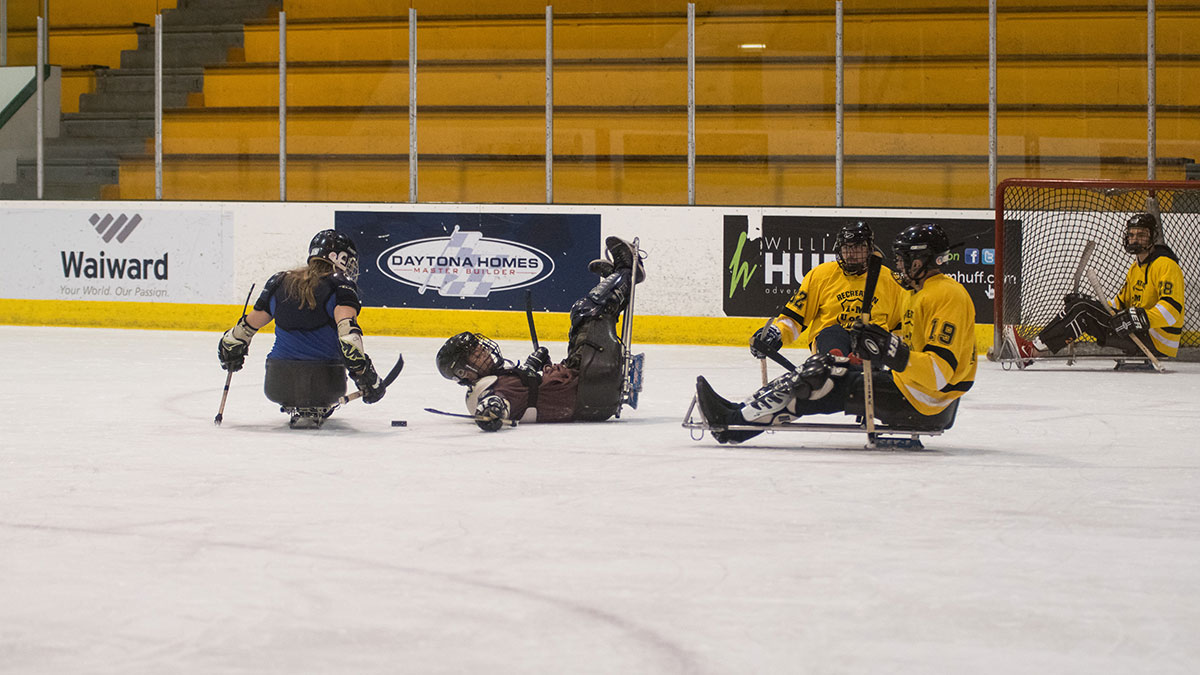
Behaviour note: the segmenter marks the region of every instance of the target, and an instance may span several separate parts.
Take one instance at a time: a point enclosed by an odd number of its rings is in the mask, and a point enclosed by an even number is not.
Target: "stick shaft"
[[[218,411],[214,419],[214,423],[219,426],[223,420],[223,411],[226,404],[232,377],[234,371],[228,371]],[[256,284],[252,283],[244,304],[241,318],[245,318],[248,306],[248,303]]]
[[[525,294],[526,308],[526,313],[531,340],[535,351],[539,348],[539,343],[536,332],[532,309],[532,295],[531,290],[527,290]]]
[[[874,394],[872,366],[870,359],[863,359],[864,386],[864,418],[868,435],[868,447],[875,447]],[[868,261],[867,279],[865,283],[861,318],[864,323],[870,323],[875,290],[877,285],[882,263],[882,257],[872,254]]]

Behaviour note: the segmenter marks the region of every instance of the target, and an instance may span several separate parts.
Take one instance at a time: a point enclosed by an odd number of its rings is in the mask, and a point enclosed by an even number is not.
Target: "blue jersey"
[[[362,308],[356,285],[338,274],[330,275],[319,282],[314,292],[316,308],[302,308],[298,300],[287,296],[282,283],[288,272],[280,272],[270,278],[253,308],[270,313],[276,325],[274,345],[267,358],[313,361],[341,361],[341,352],[334,315],[334,307],[342,305],[358,310]]]

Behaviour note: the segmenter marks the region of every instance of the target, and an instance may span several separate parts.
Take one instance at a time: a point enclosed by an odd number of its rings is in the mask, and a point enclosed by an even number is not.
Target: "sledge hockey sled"
[[[791,432],[805,431],[812,432],[866,434],[870,437],[864,420],[860,416],[855,423],[827,423],[792,421],[765,426],[748,424],[734,425],[710,425],[698,409],[698,398],[694,394],[681,426],[689,429],[693,439],[697,441],[702,439],[705,431],[740,430],[770,432],[784,431]],[[922,450],[924,446],[920,439],[921,436],[938,436],[953,426],[960,400],[956,399],[950,404],[952,408],[948,423],[942,429],[911,429],[875,423],[874,444],[875,449],[889,449]]]
[[[644,353],[632,354],[632,328],[636,287],[636,268],[640,254],[640,239],[635,237],[632,242],[634,266],[634,276],[631,280],[627,305],[622,318],[622,328],[621,339],[623,355],[622,387],[621,400],[622,406],[627,405],[634,409],[638,407],[638,399],[643,387]],[[620,417],[621,406],[619,406],[615,415],[616,419]]]

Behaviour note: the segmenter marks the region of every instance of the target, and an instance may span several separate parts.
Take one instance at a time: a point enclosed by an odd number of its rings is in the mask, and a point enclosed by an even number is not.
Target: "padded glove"
[[[498,394],[490,394],[479,399],[474,411],[476,423],[482,430],[492,432],[498,431],[504,424],[511,410],[509,402]]]
[[[248,353],[249,344],[258,330],[251,327],[244,316],[234,326],[224,333],[219,342],[218,356],[222,369],[235,373],[243,367],[245,358]]]
[[[755,358],[761,359],[766,358],[770,354],[775,354],[779,352],[783,345],[782,337],[780,329],[772,323],[771,325],[763,326],[756,331],[751,338],[749,346],[751,355]]]
[[[356,385],[363,394],[362,398],[365,403],[372,404],[381,400],[386,392],[386,386],[377,373],[369,357],[364,354],[365,367],[358,371],[351,371],[350,374]]]
[[[910,350],[898,335],[894,334],[875,324],[865,324],[860,320],[850,329],[853,353],[864,360],[876,361],[897,372],[903,371],[907,366]]]
[[[1123,338],[1127,338],[1136,334],[1145,334],[1149,329],[1149,321],[1145,310],[1139,306],[1118,311],[1110,318],[1109,327],[1113,333]]]

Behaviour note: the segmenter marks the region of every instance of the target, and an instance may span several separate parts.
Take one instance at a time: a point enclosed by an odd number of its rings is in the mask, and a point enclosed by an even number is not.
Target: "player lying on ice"
[[[264,387],[267,398],[281,405],[281,411],[289,414],[291,427],[320,427],[346,392],[346,377],[348,371],[368,404],[377,402],[385,395],[386,387],[363,348],[362,332],[356,321],[361,305],[356,284],[358,273],[357,249],[351,238],[334,230],[323,230],[310,241],[307,266],[276,273],[267,282],[251,310],[223,335],[219,343],[218,355],[222,368],[234,372],[242,368],[251,341],[258,330],[274,320],[276,325],[274,346],[267,357]]]
[[[750,352],[756,358],[764,358],[767,353],[778,353],[782,347],[794,344],[804,333],[809,336],[808,346],[811,353],[831,353],[842,356],[850,354],[849,330],[860,316],[869,257],[875,250],[873,231],[862,221],[844,225],[835,238],[836,260],[819,264],[804,276],[800,286],[775,319],[757,331],[750,339]],[[903,292],[885,265],[879,276],[872,303],[871,322],[886,327],[897,325],[899,321],[899,305]],[[846,330],[825,330],[838,325]]]
[[[633,246],[616,236],[606,239],[607,258],[591,262],[588,269],[602,277],[600,283],[572,306],[567,357],[560,363],[551,365],[548,350],[539,347],[519,365],[504,360],[496,343],[479,333],[463,332],[448,339],[436,356],[438,370],[443,376],[467,387],[466,406],[480,428],[486,431],[495,431],[513,421],[534,422],[602,421],[618,413],[622,404],[627,344],[623,345],[615,330],[618,318],[627,308],[632,284],[641,282],[645,275],[642,260],[636,260]]]
[[[1118,293],[1106,306],[1097,299],[1074,293],[1066,296],[1064,310],[1031,340],[1017,334],[1012,326],[1004,326],[1003,337],[1011,354],[1019,356],[1018,365],[1025,368],[1026,360],[1057,353],[1070,343],[1090,334],[1101,347],[1115,348],[1130,356],[1142,356],[1143,352],[1132,338],[1137,337],[1155,357],[1173,357],[1177,355],[1183,324],[1184,280],[1177,256],[1167,245],[1159,242],[1160,229],[1156,217],[1149,213],[1137,213],[1127,221],[1124,234],[1124,250],[1136,257],[1127,271],[1125,282]]]
[[[852,353],[886,367],[873,372],[874,417],[895,429],[935,431],[946,428],[953,420],[957,400],[972,386],[976,369],[975,308],[964,286],[939,271],[951,247],[943,229],[934,223],[909,227],[896,236],[892,246],[897,281],[908,291],[901,299],[901,324],[897,334],[874,324],[857,322],[850,331]],[[864,373],[850,363],[850,359],[825,353],[810,356],[801,367],[777,378],[737,405],[719,396],[702,376],[697,379],[697,402],[714,438],[721,443],[741,443],[772,427],[806,415],[836,413],[860,416],[864,415]],[[731,426],[756,426],[760,429],[727,429]]]

